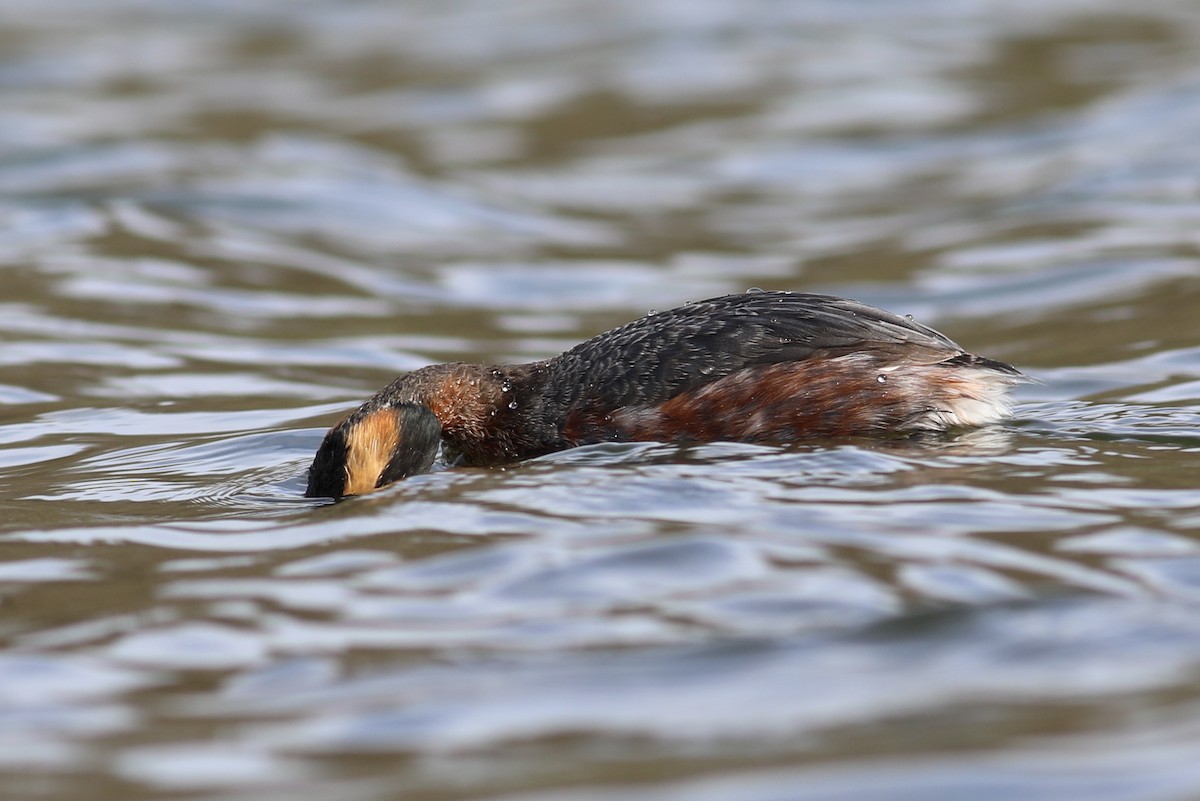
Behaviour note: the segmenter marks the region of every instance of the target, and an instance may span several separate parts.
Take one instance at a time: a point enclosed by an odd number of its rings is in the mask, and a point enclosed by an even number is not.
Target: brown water
[[[9,0],[0,15],[0,796],[25,799],[535,799],[539,801],[789,801],[793,799],[1180,799],[1200,797],[1200,128],[1200,9],[1190,2],[599,0],[556,2]],[[444,470],[336,507],[301,500],[304,470],[327,424],[400,372],[432,361],[542,358],[652,309],[751,287],[837,292],[918,316],[971,348],[1032,372],[1012,424],[933,443],[588,447],[497,470]]]

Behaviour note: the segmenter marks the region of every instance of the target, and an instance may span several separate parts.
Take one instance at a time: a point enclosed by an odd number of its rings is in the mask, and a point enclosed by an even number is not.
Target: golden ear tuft
[[[400,441],[400,433],[396,410],[392,408],[382,408],[367,414],[350,424],[345,432],[346,450],[344,495],[359,495],[375,489],[380,477],[387,466]]]

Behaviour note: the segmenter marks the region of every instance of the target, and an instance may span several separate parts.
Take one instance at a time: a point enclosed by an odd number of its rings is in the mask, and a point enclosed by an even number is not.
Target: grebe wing
[[[569,405],[584,399],[615,407],[656,403],[746,367],[807,359],[819,354],[833,356],[871,349],[929,365],[964,355],[963,349],[939,332],[908,319],[855,301],[825,295],[777,292],[756,292],[709,299],[641,318],[582,343],[552,361],[553,381],[567,397],[561,399]]]

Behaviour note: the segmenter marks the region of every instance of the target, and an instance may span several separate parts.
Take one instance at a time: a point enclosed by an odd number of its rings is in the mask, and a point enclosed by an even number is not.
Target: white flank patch
[[[989,369],[956,369],[953,381],[944,389],[943,408],[932,410],[911,422],[908,427],[922,429],[943,430],[948,428],[981,426],[997,422],[1008,417],[1011,413],[1013,403],[1009,392],[1010,388],[1021,381],[1020,377],[997,372]]]

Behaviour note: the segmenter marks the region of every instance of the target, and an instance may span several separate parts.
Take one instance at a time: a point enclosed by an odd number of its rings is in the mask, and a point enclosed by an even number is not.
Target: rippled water
[[[1200,13],[1191,2],[681,1],[493,2],[12,2],[0,37],[0,795],[13,798],[664,801],[835,799],[1178,799],[1200,797],[1200,105]],[[591,446],[500,469],[447,469],[332,507],[302,500],[303,472],[327,424],[400,372],[434,361],[538,359],[648,310],[753,286],[838,292],[919,317],[975,350],[1029,371],[1013,423],[936,442]]]

